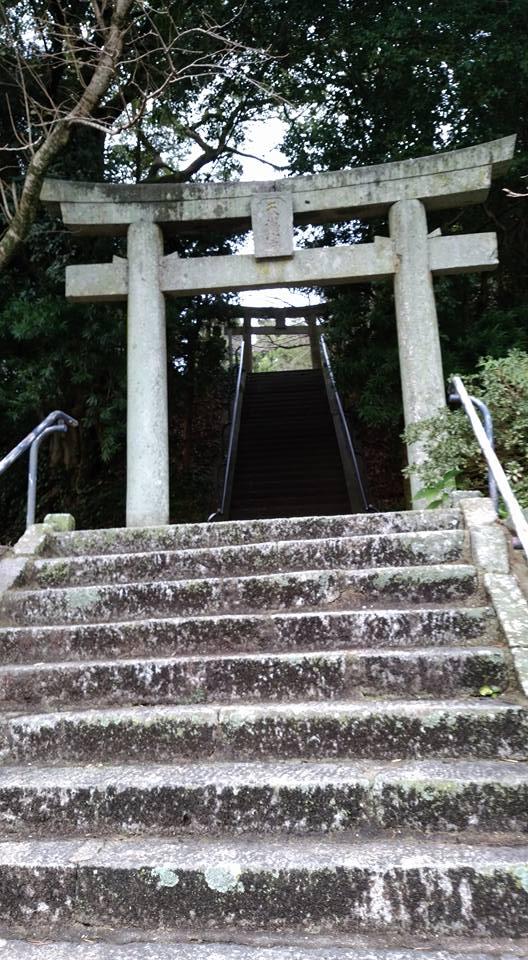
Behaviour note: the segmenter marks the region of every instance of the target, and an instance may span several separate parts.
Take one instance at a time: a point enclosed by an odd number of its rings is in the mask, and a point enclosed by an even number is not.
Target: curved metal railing
[[[335,379],[324,335],[320,336],[320,346],[323,372],[335,427],[351,504],[358,507],[366,512],[372,511],[367,496],[354,446]]]
[[[38,464],[38,454],[41,442],[53,432],[67,432],[68,428],[78,426],[78,421],[61,411],[53,411],[48,416],[0,461],[0,476],[20,457],[29,449],[28,483],[27,495],[26,526],[30,526],[35,522],[36,504],[36,495]]]
[[[528,524],[525,518],[521,507],[511,487],[503,468],[498,459],[493,448],[493,436],[491,432],[491,441],[475,410],[475,406],[482,410],[483,403],[469,395],[460,377],[455,376],[452,381],[453,389],[450,393],[450,402],[460,402],[469,418],[475,436],[489,467],[489,476],[493,481],[493,486],[490,482],[490,496],[497,507],[499,493],[503,499],[512,521],[518,538],[528,559]],[[492,493],[494,488],[497,492],[494,499]]]
[[[240,349],[235,391],[231,412],[231,417],[228,446],[225,464],[221,502],[217,510],[208,517],[208,522],[212,522],[221,516],[225,516],[229,511],[233,481],[236,452],[237,447],[245,380],[244,359],[245,344],[242,342]]]

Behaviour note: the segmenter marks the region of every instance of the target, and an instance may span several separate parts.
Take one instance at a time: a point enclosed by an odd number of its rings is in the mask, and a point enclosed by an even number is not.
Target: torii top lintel
[[[318,223],[382,215],[398,200],[416,198],[431,210],[478,203],[486,199],[492,179],[504,172],[514,153],[515,135],[454,151],[380,165],[287,178],[275,181],[175,184],[166,182],[156,183],[122,184],[45,180],[40,198],[51,211],[61,212],[64,223],[76,233],[96,235],[125,233],[131,223],[146,220],[182,233],[201,231],[209,224],[226,231],[249,228],[251,220],[251,202],[260,194],[285,194],[291,198],[295,223]]]

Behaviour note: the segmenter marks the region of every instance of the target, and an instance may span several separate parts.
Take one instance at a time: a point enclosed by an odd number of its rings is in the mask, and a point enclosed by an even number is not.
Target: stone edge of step
[[[40,938],[38,945],[24,940],[0,939],[0,958],[7,960],[71,960],[72,956],[79,960],[412,960],[450,960],[518,960],[522,956],[515,947],[513,953],[506,947],[501,948],[501,952],[485,953],[471,941],[471,952],[466,951],[467,944],[463,945],[463,954],[455,945],[441,949],[420,948],[413,939],[412,949],[400,948],[386,949],[376,945],[351,947],[341,946],[307,946],[295,945],[273,946],[266,942],[263,946],[221,941],[195,943],[162,940],[142,941],[136,940],[119,943],[102,941],[88,942],[80,940],[58,941],[45,941]]]
[[[78,544],[90,548],[90,544],[104,545],[107,556],[114,551],[108,549],[114,543],[124,542],[127,546],[126,552],[135,552],[133,544],[147,542],[157,537],[184,540],[184,534],[206,534],[216,530],[220,536],[231,529],[235,533],[250,538],[253,532],[264,535],[264,540],[292,539],[292,537],[281,537],[281,532],[308,528],[310,535],[307,539],[319,539],[318,530],[341,525],[346,529],[353,530],[355,526],[378,524],[380,528],[377,533],[390,532],[391,523],[401,526],[394,532],[460,529],[464,523],[459,507],[438,510],[432,517],[432,511],[397,511],[390,513],[356,514],[344,514],[332,516],[309,516],[282,518],[268,518],[257,520],[222,521],[214,523],[184,524],[145,528],[111,528],[94,531],[77,531],[66,533],[55,533],[50,530],[43,548],[46,555],[67,556],[66,548]],[[229,545],[235,546],[245,543],[259,543],[260,539],[238,539]],[[87,548],[86,555],[92,552]]]
[[[4,610],[15,609],[21,602],[42,601],[49,599],[64,598],[67,606],[82,608],[87,607],[91,599],[100,599],[116,595],[122,598],[128,593],[180,591],[187,587],[195,592],[200,588],[212,590],[254,584],[274,586],[316,583],[334,584],[337,589],[342,590],[371,581],[381,590],[392,582],[398,581],[435,584],[440,581],[462,582],[466,580],[476,581],[478,577],[476,566],[469,563],[452,563],[448,564],[424,564],[416,567],[392,566],[369,568],[354,568],[338,567],[327,570],[302,570],[222,577],[179,578],[128,582],[123,583],[52,587],[41,589],[17,589],[3,595]]]
[[[296,564],[288,570],[314,569],[308,564],[303,567],[302,553],[310,555],[313,550],[320,551],[337,549],[344,541],[352,559],[353,569],[359,568],[372,553],[371,565],[382,567],[390,566],[383,558],[384,551],[401,549],[401,557],[409,557],[409,565],[464,562],[466,535],[463,529],[447,529],[348,536],[282,540],[207,547],[179,548],[106,554],[91,554],[85,557],[77,556],[38,558],[27,563],[15,581],[15,587],[32,588],[35,584],[40,590],[49,587],[78,585],[67,581],[78,577],[78,584],[97,583],[105,574],[111,575],[120,564],[138,569],[138,580],[148,581],[157,566],[161,573],[172,564],[207,566],[208,561],[231,564],[240,556],[242,563],[250,564],[256,557],[273,564],[285,560],[287,564]],[[144,575],[140,572],[143,565],[146,569]],[[262,569],[263,573],[276,571]],[[196,576],[204,577],[203,571]],[[363,550],[367,556],[361,556]]]
[[[211,703],[275,701],[279,698],[317,700],[349,697],[352,702],[380,695],[390,697],[412,690],[416,698],[445,694],[474,697],[485,685],[503,693],[511,688],[512,674],[508,649],[500,646],[471,646],[380,650],[372,648],[250,653],[86,660],[0,666],[0,703],[3,710],[16,710],[22,701],[26,709],[36,704],[58,709],[87,703],[88,698],[99,705],[136,702],[185,703],[202,701]],[[223,668],[227,672],[223,683],[217,677]]]
[[[502,785],[528,787],[528,761],[502,760],[428,760],[376,760],[257,760],[250,764],[245,761],[225,761],[203,760],[190,765],[184,762],[141,764],[121,764],[103,765],[96,763],[62,766],[13,765],[0,767],[0,790],[16,788],[73,791],[87,788],[104,789],[110,786],[117,790],[131,787],[147,791],[163,786],[193,789],[212,787],[226,789],[245,786],[295,789],[318,788],[324,785],[347,786],[358,784],[377,791],[387,786],[406,786],[410,789],[438,785],[441,789],[446,785],[457,787],[494,784],[500,790]]]

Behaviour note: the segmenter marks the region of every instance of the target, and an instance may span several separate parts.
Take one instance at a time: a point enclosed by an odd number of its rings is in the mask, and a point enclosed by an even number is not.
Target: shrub
[[[476,373],[463,378],[469,393],[483,400],[488,406],[493,417],[496,452],[521,506],[528,508],[528,353],[514,348],[506,356],[499,358],[486,357],[479,361]],[[437,506],[455,485],[459,489],[479,489],[487,493],[487,466],[463,408],[455,411],[444,411],[407,429],[403,435],[406,443],[420,441],[426,452],[426,460],[416,467],[407,468],[406,473],[417,475],[422,485],[424,498],[429,500],[431,506]]]

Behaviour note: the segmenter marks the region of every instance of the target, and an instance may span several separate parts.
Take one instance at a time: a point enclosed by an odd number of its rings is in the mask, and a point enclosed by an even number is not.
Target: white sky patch
[[[286,133],[287,125],[276,116],[262,121],[254,121],[247,125],[246,137],[241,149],[244,153],[248,153],[281,167],[285,167],[285,170],[278,170],[257,159],[245,157],[240,158],[242,166],[242,181],[264,180],[269,181],[281,179],[289,174],[287,159],[280,149],[280,145]]]

